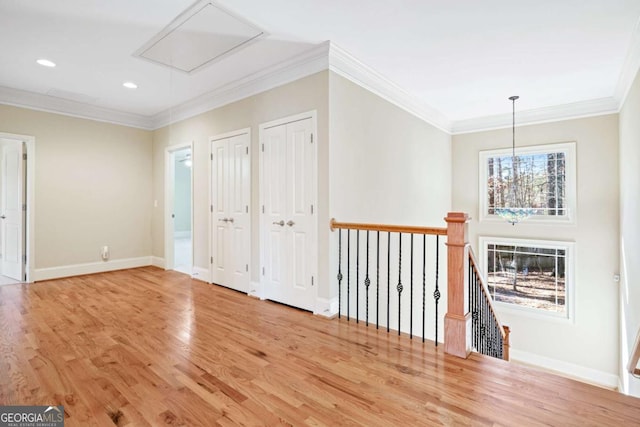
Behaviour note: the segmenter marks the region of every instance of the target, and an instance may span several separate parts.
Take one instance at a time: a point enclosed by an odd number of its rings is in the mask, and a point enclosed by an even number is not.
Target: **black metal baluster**
[[[469,293],[469,311],[471,312],[472,322],[472,344],[474,348],[477,348],[477,323],[475,319],[476,317],[476,309],[475,294],[474,283],[475,273],[472,265],[469,260],[469,277],[468,281]]]
[[[403,288],[401,281],[401,277],[402,255],[402,233],[399,233],[399,255],[398,278],[398,283],[397,287],[398,297],[398,335],[402,334],[401,333],[401,295]]]
[[[338,281],[339,303],[339,309],[338,318],[342,317],[341,316],[341,309],[342,305],[341,296],[341,286],[342,280],[341,261],[342,239],[342,229],[339,229],[339,251],[338,249],[339,254],[339,258],[338,273],[337,277]]]
[[[422,286],[422,342],[425,343],[425,327],[426,305],[426,234],[423,234],[423,257],[422,261],[423,265]]]
[[[380,233],[381,232],[377,231],[376,244],[376,329],[380,328],[379,327],[379,268],[380,254],[379,256],[380,248],[379,241],[380,237]]]
[[[436,259],[435,282],[435,289],[434,293],[435,307],[435,335],[434,339],[436,348],[438,345],[438,322],[439,318],[438,311],[438,305],[441,294],[439,288],[439,235],[436,235]]]
[[[357,240],[356,245],[356,323],[359,323],[359,263],[360,245],[360,241],[359,234],[360,230],[356,230],[356,237]]]
[[[350,231],[351,230],[347,229],[347,321],[350,321]]]
[[[484,311],[482,302],[479,296],[477,296],[478,300],[477,305],[478,303],[478,328],[479,326],[478,335],[478,352],[482,352],[483,350],[483,327]]]
[[[412,232],[410,235],[410,243],[411,247],[410,254],[410,340],[413,336],[413,262],[414,246],[413,248],[414,235]]]
[[[366,326],[370,325],[369,324],[369,288],[370,284],[369,271],[369,236],[370,232],[368,230],[366,233],[366,275],[365,279],[366,299]]]
[[[487,338],[488,334],[488,316],[486,303],[486,299],[483,294],[482,297],[482,301],[484,316],[484,335],[483,339],[484,349],[483,354],[487,354],[488,346],[488,342]]]
[[[486,338],[486,315],[484,302],[481,295],[479,295],[480,301],[481,312],[480,331],[480,343],[479,343],[481,348],[480,352],[484,354],[486,350],[486,344],[485,346]]]
[[[476,351],[480,351],[479,342],[480,344],[480,309],[479,302],[477,299],[477,294],[474,293],[474,307],[475,315],[472,315],[472,319],[475,317],[476,330],[475,335],[476,336],[474,345],[476,349]]]
[[[391,331],[390,330],[390,255],[391,241],[390,232],[388,232],[388,239],[387,262],[387,332]]]
[[[479,298],[478,300],[479,290],[477,284],[477,276],[474,272],[474,281],[473,285],[474,299],[474,308],[475,314],[473,315],[475,319],[475,327],[476,331],[475,336],[475,342],[474,344],[477,350],[480,348],[480,312],[481,308]]]

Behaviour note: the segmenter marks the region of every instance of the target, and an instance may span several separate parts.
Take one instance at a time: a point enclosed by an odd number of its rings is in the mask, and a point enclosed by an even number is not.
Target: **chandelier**
[[[509,223],[513,225],[528,218],[534,214],[535,210],[529,207],[518,206],[519,202],[517,201],[518,179],[518,175],[516,172],[517,164],[515,152],[515,102],[520,96],[512,96],[508,99],[512,101],[512,155],[511,162],[512,164],[509,194],[504,207],[496,208],[495,213]]]

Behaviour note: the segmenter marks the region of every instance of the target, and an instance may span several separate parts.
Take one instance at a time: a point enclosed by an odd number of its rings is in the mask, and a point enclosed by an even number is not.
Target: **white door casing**
[[[316,237],[317,222],[316,207],[316,145],[313,140],[315,128],[315,113],[309,113],[261,126],[261,203],[263,211],[261,215],[262,281],[265,298],[308,310],[314,310],[317,293],[314,281],[317,276]]]
[[[250,153],[250,131],[247,129],[211,138],[211,228],[212,232],[211,241],[212,262],[211,267],[211,282],[243,292],[248,292],[250,281],[251,238],[250,197],[251,168]]]
[[[24,165],[25,161],[23,157],[24,151],[24,145],[20,140],[3,146],[2,151],[2,215],[0,216],[2,229],[2,274],[6,276],[20,281],[24,280],[24,264],[23,260],[25,243],[24,238],[25,214],[24,205],[25,207],[24,174],[25,170]]]

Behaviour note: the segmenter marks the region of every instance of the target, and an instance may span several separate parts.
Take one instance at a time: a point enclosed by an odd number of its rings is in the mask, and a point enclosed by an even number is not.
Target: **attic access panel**
[[[187,73],[191,73],[255,41],[266,33],[259,28],[208,1],[197,3],[185,11],[142,47],[136,51],[134,55]]]

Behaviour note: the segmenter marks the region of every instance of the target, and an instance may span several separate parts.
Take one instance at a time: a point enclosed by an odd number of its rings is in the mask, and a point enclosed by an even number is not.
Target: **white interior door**
[[[315,150],[312,137],[313,125],[311,117],[289,123],[264,129],[262,137],[263,195],[263,276],[267,298],[290,305],[309,310],[313,310],[315,302],[314,274],[315,223],[314,214],[315,192]]]
[[[24,162],[23,157],[24,149],[21,141],[3,146],[2,153],[2,215],[0,215],[2,230],[2,274],[20,281],[24,280],[24,265],[23,261],[24,247],[24,212],[23,207],[25,202],[23,182],[24,172]]]
[[[248,132],[220,139],[212,139],[212,228],[213,232],[212,241],[212,282],[221,285],[243,292],[248,292],[250,280],[249,268],[250,260],[250,216],[249,212],[250,196],[250,163],[249,148],[250,138]]]

